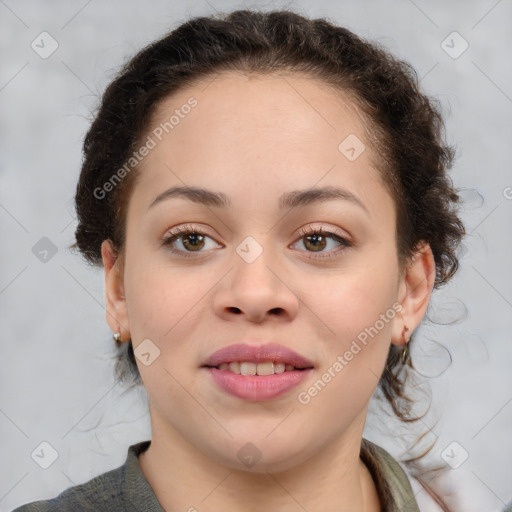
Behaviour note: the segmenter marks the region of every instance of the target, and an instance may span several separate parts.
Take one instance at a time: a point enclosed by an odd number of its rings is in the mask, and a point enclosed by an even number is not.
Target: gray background
[[[468,231],[457,278],[434,295],[429,315],[437,324],[426,319],[412,356],[431,387],[433,404],[429,415],[410,432],[398,437],[398,423],[371,415],[365,434],[399,458],[417,433],[431,427],[427,440],[438,440],[428,459],[434,463],[461,461],[466,450],[469,456],[457,469],[451,469],[438,485],[451,491],[454,511],[499,512],[512,497],[512,329],[511,223],[512,219],[511,126],[512,102],[512,1],[433,2],[409,0],[349,2],[341,1],[236,3],[231,1],[71,1],[41,2],[0,0],[0,177],[0,259],[1,356],[0,361],[0,428],[3,458],[0,467],[0,511],[6,511],[32,500],[53,497],[64,489],[124,463],[127,445],[151,437],[144,390],[125,394],[114,385],[111,334],[105,321],[103,271],[88,268],[68,247],[72,243],[75,225],[73,199],[81,161],[81,144],[98,98],[121,65],[143,46],[192,16],[256,6],[266,10],[285,6],[312,17],[327,17],[369,39],[378,40],[415,67],[424,90],[440,100],[446,117],[448,141],[457,146],[458,158],[452,174],[456,186],[464,188],[466,207],[463,215]],[[58,458],[47,470],[40,467],[30,455],[45,440],[58,452]],[[30,45],[45,30],[59,43],[56,51],[44,60]],[[438,510],[426,503],[425,493],[412,481],[423,511]],[[459,53],[464,41],[448,36],[456,30],[470,46],[455,59],[444,50]],[[57,254],[39,252],[45,236],[56,246]]]

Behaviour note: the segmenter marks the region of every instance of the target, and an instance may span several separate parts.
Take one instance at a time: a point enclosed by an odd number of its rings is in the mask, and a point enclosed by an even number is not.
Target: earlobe
[[[111,241],[107,239],[103,241],[101,249],[103,264],[105,271],[106,314],[107,323],[114,333],[119,332],[121,342],[130,338],[129,332],[130,332],[125,298],[123,277],[120,268],[120,261],[117,253]]]
[[[435,281],[436,271],[435,263],[432,251],[429,244],[423,242],[418,247],[414,254],[401,279],[399,296],[402,309],[393,326],[392,337],[392,343],[399,346],[404,346],[414,331],[418,326],[426,313]]]

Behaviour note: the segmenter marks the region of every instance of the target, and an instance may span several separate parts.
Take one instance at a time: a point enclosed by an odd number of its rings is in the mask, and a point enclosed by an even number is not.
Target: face
[[[136,361],[150,400],[153,434],[191,446],[210,459],[230,467],[245,469],[239,449],[254,451],[262,457],[253,471],[276,471],[290,468],[331,447],[345,437],[361,435],[368,403],[382,373],[391,341],[398,343],[402,326],[400,305],[408,285],[397,264],[395,204],[371,162],[376,156],[365,139],[363,123],[353,102],[340,96],[323,83],[298,76],[225,74],[180,91],[160,104],[149,135],[155,144],[141,162],[139,177],[128,206],[124,266],[119,281],[108,280],[110,319],[114,331],[121,325],[129,331],[136,354],[146,354]],[[164,193],[175,187],[195,187],[209,191],[205,193]],[[158,130],[178,109],[171,129]],[[241,361],[242,372],[263,375],[234,375]]]

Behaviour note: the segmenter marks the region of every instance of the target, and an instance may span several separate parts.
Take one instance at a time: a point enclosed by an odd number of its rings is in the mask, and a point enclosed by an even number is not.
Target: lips
[[[202,366],[208,373],[218,389],[228,394],[247,401],[256,402],[278,399],[307,379],[314,367],[312,362],[288,348],[277,344],[251,345],[240,343],[223,348],[212,354]]]
[[[208,358],[203,366],[208,367],[218,367],[223,364],[237,363],[242,363],[246,362],[255,364],[271,362],[275,365],[291,365],[297,370],[314,368],[314,366],[312,362],[290,349],[278,344],[251,345],[239,343],[221,349],[215,352]]]

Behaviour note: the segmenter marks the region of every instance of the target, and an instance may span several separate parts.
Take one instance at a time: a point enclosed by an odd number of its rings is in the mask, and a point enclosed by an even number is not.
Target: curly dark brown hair
[[[397,59],[377,43],[364,40],[345,28],[337,26],[326,19],[311,19],[287,10],[267,12],[240,10],[227,14],[193,18],[143,49],[124,66],[105,91],[98,111],[83,143],[84,159],[75,199],[78,223],[72,248],[77,248],[89,264],[102,266],[101,243],[109,238],[119,255],[123,254],[127,205],[137,179],[137,168],[126,174],[109,195],[94,193],[112,178],[114,171],[122,168],[147,135],[152,116],[162,100],[202,78],[212,77],[224,71],[275,73],[287,71],[303,74],[324,82],[354,101],[364,122],[366,137],[378,158],[374,164],[395,201],[397,213],[397,253],[402,266],[408,261],[423,240],[431,246],[436,265],[435,288],[439,287],[451,278],[458,268],[457,248],[466,231],[458,215],[459,198],[447,173],[453,164],[455,149],[444,142],[444,125],[438,101],[421,93],[416,72],[408,63]],[[409,415],[411,400],[404,391],[409,370],[413,367],[410,359],[403,365],[400,347],[391,345],[385,370],[378,385],[397,417],[406,422],[418,419]],[[135,379],[138,373],[132,346],[129,342],[127,350],[119,346],[122,361],[128,362]]]

